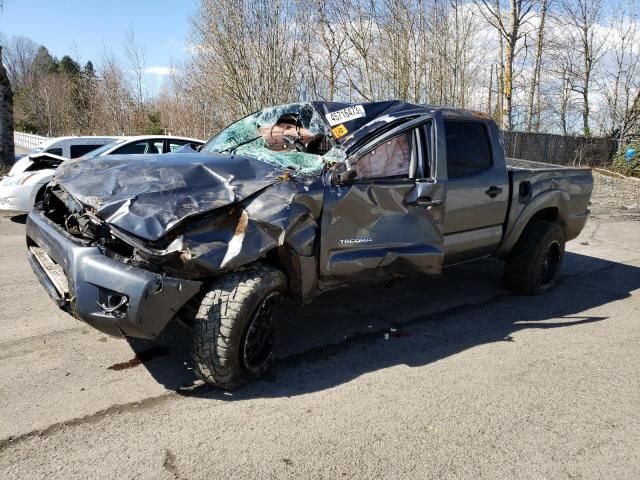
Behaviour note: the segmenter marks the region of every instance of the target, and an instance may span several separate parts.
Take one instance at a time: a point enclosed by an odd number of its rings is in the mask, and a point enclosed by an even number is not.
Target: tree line
[[[206,138],[234,119],[267,105],[313,99],[354,102],[392,99],[452,106],[484,111],[492,116],[504,129],[627,138],[638,134],[640,119],[640,22],[637,1],[565,0],[221,0],[199,0],[187,41],[190,58],[172,67],[160,90],[151,94],[145,86],[145,57],[132,32],[126,37],[123,56],[106,53],[98,61],[81,64],[68,54],[58,60],[44,48],[23,37],[4,39],[4,62],[14,89],[16,128],[49,135],[74,134],[126,134],[164,132]]]
[[[163,133],[158,114],[153,107],[154,99],[136,95],[143,87],[137,88],[130,80],[131,75],[119,58],[109,53],[104,54],[97,70],[92,61],[87,61],[83,66],[70,55],[65,55],[60,59],[53,57],[45,46],[40,46],[28,38],[19,36],[4,40],[3,59],[14,94],[14,121],[16,130],[50,136],[57,136],[69,134],[112,134]]]

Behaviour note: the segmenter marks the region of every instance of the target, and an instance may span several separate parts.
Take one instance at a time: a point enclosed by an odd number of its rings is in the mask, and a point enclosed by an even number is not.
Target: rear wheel
[[[565,251],[565,240],[562,228],[553,222],[545,221],[535,221],[526,227],[521,236],[506,260],[505,271],[505,282],[507,287],[516,293],[529,295],[542,293],[554,287],[557,282]]]
[[[234,389],[254,378],[258,377],[270,367],[275,357],[275,343],[276,334],[272,316],[272,307],[284,293],[286,288],[286,278],[282,272],[266,265],[253,268],[228,274],[218,279],[204,297],[195,319],[193,334],[192,355],[197,375],[206,382],[227,389]]]

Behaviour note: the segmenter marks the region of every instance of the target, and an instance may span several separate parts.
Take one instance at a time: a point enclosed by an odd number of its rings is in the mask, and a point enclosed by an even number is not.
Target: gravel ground
[[[619,178],[606,175],[593,171],[594,184],[594,188],[591,200],[592,206],[616,208],[640,209],[640,180]]]

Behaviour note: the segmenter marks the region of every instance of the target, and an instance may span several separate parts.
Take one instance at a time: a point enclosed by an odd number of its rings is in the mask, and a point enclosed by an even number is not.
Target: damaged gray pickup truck
[[[536,294],[552,288],[557,279],[567,241],[576,237],[586,223],[592,184],[591,170],[505,159],[499,129],[489,117],[469,111],[389,101],[359,104],[317,102],[293,104],[264,109],[234,123],[210,140],[198,153],[110,157],[66,162],[58,169],[42,200],[29,215],[26,232],[30,263],[39,280],[60,307],[103,332],[118,336],[157,338],[171,320],[179,320],[192,329],[194,366],[201,379],[224,388],[234,388],[265,371],[274,359],[273,303],[283,296],[306,302],[328,289],[416,274],[439,274],[444,266],[492,255],[505,261],[506,286],[520,294]]]

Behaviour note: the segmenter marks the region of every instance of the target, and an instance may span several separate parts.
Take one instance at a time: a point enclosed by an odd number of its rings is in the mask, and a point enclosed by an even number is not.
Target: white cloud
[[[143,69],[144,73],[152,75],[162,76],[166,76],[171,74],[174,73],[174,69],[170,67],[162,66],[153,66]]]

